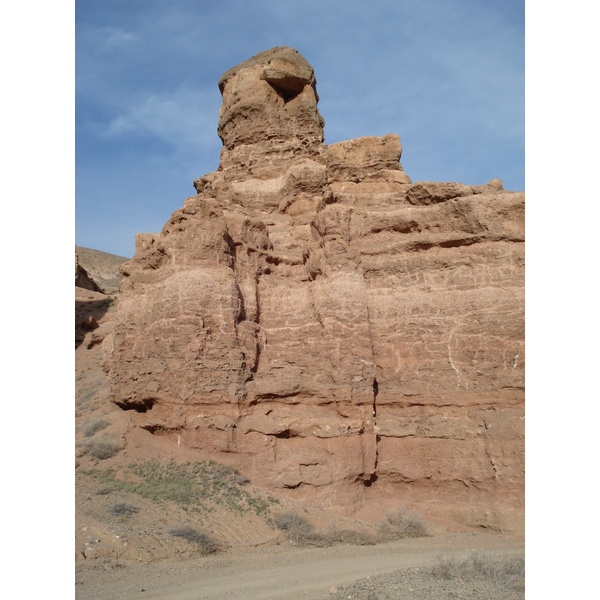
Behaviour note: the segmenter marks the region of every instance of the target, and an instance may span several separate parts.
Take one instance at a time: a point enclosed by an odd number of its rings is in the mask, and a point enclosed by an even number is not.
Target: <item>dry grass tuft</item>
[[[88,455],[99,460],[104,460],[113,457],[117,452],[121,450],[121,446],[119,443],[108,437],[104,437],[100,439],[94,439],[84,443],[80,447],[84,454]]]
[[[190,527],[182,526],[173,529],[169,532],[172,536],[184,539],[191,543],[195,544],[201,554],[209,554],[217,552],[221,549],[221,545],[213,538],[209,535],[205,533],[192,528]]]
[[[139,509],[136,507],[123,502],[119,503],[116,503],[112,506],[111,511],[112,514],[115,515],[128,517],[139,512]]]
[[[482,579],[492,584],[496,587],[508,590],[525,591],[525,561],[522,557],[500,558],[495,558],[485,554],[475,553],[465,560],[454,560],[443,558],[432,568],[432,575],[439,578],[448,579],[461,579],[467,581],[478,579]]]
[[[324,532],[319,532],[315,531],[307,519],[302,516],[290,511],[286,511],[279,514],[275,519],[275,523],[280,530],[285,533],[287,538],[292,542],[301,546],[310,547],[327,547],[340,544],[357,545],[370,545],[375,543],[374,538],[365,533],[353,530],[342,530],[334,529]]]
[[[279,514],[275,519],[275,524],[283,531],[287,531],[290,535],[307,534],[313,532],[313,526],[302,516],[290,511],[286,511]]]
[[[388,511],[384,520],[380,523],[379,528],[382,538],[385,540],[408,538],[424,537],[429,535],[425,525],[420,516],[413,512],[405,511],[400,504],[395,511]]]
[[[84,431],[84,437],[92,437],[96,433],[106,428],[110,424],[107,420],[101,417],[97,417],[88,422]]]

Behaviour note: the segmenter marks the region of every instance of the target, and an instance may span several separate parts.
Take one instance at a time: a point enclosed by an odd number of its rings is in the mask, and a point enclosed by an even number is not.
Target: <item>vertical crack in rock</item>
[[[260,323],[261,308],[259,287],[260,275],[260,269],[256,269],[254,275],[254,299],[256,308],[254,321],[255,327],[256,355],[253,368],[251,370],[253,379],[258,370],[261,353],[265,350],[266,342],[266,335]]]
[[[238,314],[236,320],[236,326],[247,319],[245,307],[244,297],[242,293],[238,282],[236,281],[235,287],[240,306]],[[235,271],[235,265],[234,268]]]
[[[257,247],[272,247],[263,223],[254,224],[254,231],[258,230],[262,241],[248,232],[252,227],[246,218],[242,224],[242,245],[244,250],[235,262],[233,266],[240,305],[240,310],[236,326],[236,335],[246,361],[242,368],[244,384],[244,397],[245,395],[245,383],[253,379],[257,371],[261,348],[260,339],[260,311],[258,286],[261,267],[260,263],[262,259]]]
[[[365,486],[370,487],[378,478],[377,472],[379,456],[379,444],[380,438],[377,432],[377,398],[379,391],[379,387],[376,375],[376,371],[375,356],[368,300],[368,297],[365,293],[365,304],[367,319],[368,336],[369,340],[371,356],[371,362],[373,370],[372,393],[373,398],[372,405],[371,426],[370,431],[375,437],[375,446],[374,453],[373,470],[369,477],[365,482]],[[364,273],[361,267],[360,271],[362,276],[362,280],[366,291],[366,281],[364,277]]]
[[[376,432],[375,435],[375,453],[373,471],[369,478],[364,481],[365,487],[371,487],[371,485],[377,481],[378,477],[379,447],[380,437]],[[372,412],[373,416],[373,428],[375,432],[377,431],[376,423],[377,407],[378,383],[376,377],[373,380],[373,408]]]
[[[375,418],[377,415],[377,403],[378,387],[378,383],[376,378],[374,378],[373,383],[373,417]]]

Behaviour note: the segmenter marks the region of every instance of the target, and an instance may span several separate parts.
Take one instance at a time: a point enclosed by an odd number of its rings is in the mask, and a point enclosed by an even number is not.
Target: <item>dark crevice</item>
[[[267,79],[267,81],[272,88],[283,100],[285,104],[297,97],[304,89],[304,83],[294,78],[291,77],[286,79],[277,80],[277,84],[274,80]]]
[[[255,331],[255,357],[254,364],[251,366],[250,371],[251,374],[250,379],[253,379],[257,372],[259,364],[261,352],[261,346],[260,341],[258,338],[258,325]]]
[[[236,325],[247,319],[246,314],[244,298],[240,288],[238,284],[235,284],[237,293],[240,303],[240,309],[236,321]]]
[[[261,330],[260,325],[261,309],[261,305],[259,291],[259,281],[260,273],[258,269],[255,273],[255,284],[254,289],[256,306],[255,329],[256,355],[253,368],[251,370],[254,376],[258,369],[261,352]]]
[[[144,424],[140,425],[140,428],[154,434],[159,430],[164,428],[158,425],[154,424]]]
[[[482,241],[480,236],[476,236],[472,237],[440,242],[440,247],[445,248],[452,248],[464,246],[468,246]]]
[[[142,400],[136,399],[114,400],[114,404],[123,410],[133,410],[139,413],[145,413],[149,410],[151,410],[156,401],[154,398],[146,398]]]
[[[236,245],[232,238],[231,237],[228,232],[225,232],[224,236],[223,238],[229,249],[229,253],[235,261],[237,252]]]
[[[153,435],[157,433],[165,435],[169,434],[176,431],[178,432],[181,431],[181,427],[168,426],[164,424],[156,423],[147,423],[139,425],[140,429],[145,430],[153,434]]]
[[[285,484],[284,482],[284,487],[287,489],[296,489],[300,487],[304,482],[300,482],[296,484]]]
[[[376,417],[377,409],[378,384],[377,380],[375,378],[373,381],[373,417]]]
[[[276,266],[280,264],[281,260],[280,257],[272,255],[267,255],[266,257],[266,261],[268,264],[272,264]]]
[[[255,284],[255,290],[256,312],[256,322],[257,326],[260,322],[261,312],[261,304],[260,299],[259,288],[260,270],[257,269],[255,273],[255,278],[254,282]]]
[[[281,439],[289,439],[291,435],[291,433],[289,429],[287,429],[287,430],[273,434],[273,437]]]
[[[377,482],[378,477],[376,473],[372,473],[368,479],[363,480],[363,483],[365,487],[371,487],[373,483]]]

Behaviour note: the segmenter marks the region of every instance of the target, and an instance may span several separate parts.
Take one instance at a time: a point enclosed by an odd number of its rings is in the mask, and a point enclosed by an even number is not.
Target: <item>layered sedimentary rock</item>
[[[256,483],[331,507],[381,510],[401,500],[418,507],[426,514],[499,529],[522,528],[524,470],[524,194],[505,191],[498,179],[481,186],[427,182],[412,183],[400,165],[402,149],[398,134],[325,144],[313,69],[294,49],[275,47],[227,71],[219,83],[223,98],[218,129],[223,145],[219,169],[194,181],[197,192],[168,220],[161,233],[137,235],[135,257],[124,265],[112,350],[112,400],[123,409],[135,411],[135,426],[236,466]]]

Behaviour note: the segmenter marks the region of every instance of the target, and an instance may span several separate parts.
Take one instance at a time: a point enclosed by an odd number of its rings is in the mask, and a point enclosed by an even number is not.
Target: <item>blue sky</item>
[[[289,45],[300,51],[315,69],[327,144],[364,135],[399,134],[403,145],[402,165],[412,180],[456,181],[480,185],[495,177],[502,178],[506,189],[521,190],[525,187],[525,10],[524,0],[397,0],[393,1],[283,0],[156,1],[152,0],[75,0],[75,107],[76,163],[75,202],[76,244],[126,256],[133,255],[135,233],[159,231],[170,215],[194,192],[192,180],[217,168],[221,143],[216,132],[221,97],[216,83],[223,72],[260,51],[278,45]]]

